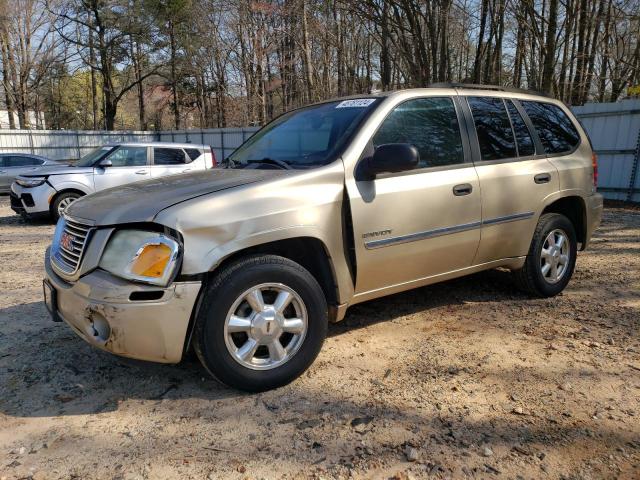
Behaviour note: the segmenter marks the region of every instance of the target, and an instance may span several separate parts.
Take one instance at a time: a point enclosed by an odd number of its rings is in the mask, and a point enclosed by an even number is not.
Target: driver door
[[[101,161],[107,160],[111,161],[112,166],[98,166],[94,168],[94,179],[96,191],[114,187],[138,181],[145,180],[150,178],[150,168],[148,158],[148,147],[144,146],[128,146],[124,145],[119,147]]]
[[[478,177],[470,158],[467,138],[461,126],[462,114],[452,97],[426,97],[406,100],[391,111],[372,138],[368,154],[372,154],[376,146],[391,143],[408,143],[414,145],[420,153],[420,163],[416,169],[398,173],[379,174],[374,180],[358,180],[349,183],[348,188],[352,213],[357,271],[355,294],[361,300],[378,295],[382,291],[388,293],[413,288],[428,278],[471,266],[480,240],[481,212],[481,198]]]

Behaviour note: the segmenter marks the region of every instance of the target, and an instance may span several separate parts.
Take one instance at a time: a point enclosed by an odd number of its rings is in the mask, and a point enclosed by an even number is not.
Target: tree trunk
[[[482,0],[481,8],[480,27],[476,49],[476,52],[474,64],[473,83],[479,84],[481,81],[483,52],[484,48],[483,44],[487,20],[487,16],[489,4],[489,0]]]
[[[382,90],[389,90],[391,83],[391,62],[390,58],[389,35],[390,35],[388,21],[389,21],[388,14],[388,2],[382,1],[382,8],[381,31],[381,47],[380,56]]]
[[[555,63],[555,55],[558,13],[558,0],[550,0],[549,4],[548,23],[548,27],[546,33],[546,39],[544,51],[544,59],[541,88],[543,92],[550,94],[552,93],[553,78]]]
[[[180,114],[180,103],[179,92],[177,82],[177,48],[175,34],[175,27],[174,23],[171,19],[169,22],[170,58],[170,63],[171,85],[173,97],[173,102],[174,124],[176,130],[181,129]]]
[[[306,82],[307,98],[308,102],[314,102],[314,85],[312,69],[311,48],[309,42],[307,14],[307,8],[306,6],[307,0],[302,0],[302,45],[304,60],[305,84]]]
[[[588,0],[580,0],[579,14],[578,31],[577,64],[574,79],[573,77],[571,96],[571,104],[576,105],[580,104],[582,87],[585,76],[585,54],[586,34],[588,18]]]
[[[96,62],[94,46],[94,35],[91,29],[91,23],[89,23],[90,27],[88,33],[90,78],[91,88],[92,122],[93,131],[98,129],[98,103],[97,86],[95,66]]]
[[[15,129],[16,127],[13,113],[15,109],[12,92],[10,66],[9,61],[7,37],[4,31],[0,33],[2,60],[2,70],[3,78],[2,78],[6,104],[8,113],[9,125],[9,129]]]

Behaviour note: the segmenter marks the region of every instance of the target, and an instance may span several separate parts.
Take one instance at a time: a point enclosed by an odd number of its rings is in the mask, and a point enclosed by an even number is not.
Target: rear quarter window
[[[546,153],[552,154],[569,152],[575,149],[580,142],[580,136],[572,121],[562,109],[556,105],[541,102],[529,101],[521,101],[522,106],[530,119],[537,132]]]
[[[190,148],[186,148],[185,151],[191,161],[193,161],[197,159],[203,153],[200,149]]]

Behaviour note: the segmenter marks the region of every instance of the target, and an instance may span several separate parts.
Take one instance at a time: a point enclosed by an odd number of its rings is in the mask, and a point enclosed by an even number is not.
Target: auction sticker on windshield
[[[375,99],[355,99],[351,100],[346,100],[339,103],[335,108],[364,108],[370,105],[375,102]]]

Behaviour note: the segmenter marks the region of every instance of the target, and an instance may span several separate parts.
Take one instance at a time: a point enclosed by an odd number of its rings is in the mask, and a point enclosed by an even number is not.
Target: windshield
[[[87,154],[77,161],[74,165],[80,167],[88,167],[92,166],[114,148],[113,146],[105,146],[96,149]]]
[[[279,117],[259,131],[233,153],[229,158],[229,166],[242,168],[250,164],[263,162],[272,165],[287,165],[291,168],[308,168],[326,164],[334,159],[336,153],[357,127],[362,119],[374,108],[380,99],[363,98],[325,103],[296,110]]]

